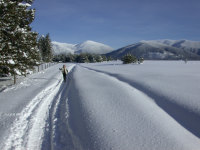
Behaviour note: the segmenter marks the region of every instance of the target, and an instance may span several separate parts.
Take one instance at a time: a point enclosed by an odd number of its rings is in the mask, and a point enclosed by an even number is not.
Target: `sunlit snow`
[[[19,84],[9,87],[0,93],[0,149],[79,149],[84,149],[94,150],[103,149],[108,150],[112,149],[117,150],[144,150],[148,149],[155,150],[198,150],[200,146],[200,104],[199,100],[200,82],[200,78],[199,61],[188,61],[187,63],[182,61],[146,61],[142,64],[131,64],[123,65],[121,61],[108,62],[87,64],[66,64],[69,71],[67,78],[67,82],[63,82],[61,71],[59,69],[64,64],[59,64],[51,67],[42,72],[30,75]]]

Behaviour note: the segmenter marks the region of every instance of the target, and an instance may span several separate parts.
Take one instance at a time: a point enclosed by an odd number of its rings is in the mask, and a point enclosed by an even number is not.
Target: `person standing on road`
[[[62,71],[64,82],[66,82],[66,76],[68,72],[67,67],[66,69],[66,65],[63,65],[62,70]]]

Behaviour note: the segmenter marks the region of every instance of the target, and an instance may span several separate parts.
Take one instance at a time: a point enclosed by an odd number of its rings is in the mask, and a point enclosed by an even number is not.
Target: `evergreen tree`
[[[45,45],[46,43],[46,49],[47,53],[46,58],[46,60],[45,58],[46,62],[51,62],[53,57],[52,46],[52,45],[49,33],[48,33],[45,38],[45,43],[46,41]]]
[[[2,66],[6,66],[11,74],[14,75],[14,82],[16,82],[16,74],[26,75],[26,73],[28,69],[32,69],[35,64],[36,66],[39,62],[39,52],[37,46],[37,33],[30,31],[32,30],[30,26],[30,25],[34,19],[34,14],[35,10],[33,9],[29,9],[33,1],[31,0],[0,0],[0,65]]]
[[[137,60],[138,59],[134,56],[130,54],[126,54],[122,59],[122,60],[124,64],[135,63]]]
[[[74,62],[75,58],[75,56],[70,53],[71,54],[67,54],[65,58],[65,62]]]
[[[107,61],[112,61],[113,60],[111,56],[108,56],[107,59]]]
[[[94,57],[94,55],[90,54],[88,57],[89,62],[91,63],[95,63],[96,61]]]
[[[38,46],[42,60],[43,61],[44,61],[45,55],[45,48],[46,50],[45,45],[45,37],[43,35],[39,37],[38,42]]]
[[[49,33],[45,36],[41,36],[38,41],[38,47],[40,51],[42,58],[43,61],[46,62],[51,62],[53,58],[52,47],[51,41]]]
[[[104,55],[102,55],[103,61],[107,61],[107,57]]]
[[[103,60],[102,56],[100,55],[96,55],[95,58],[96,62],[102,62]]]
[[[87,54],[83,53],[79,55],[77,55],[77,57],[75,59],[76,62],[81,63],[85,63],[89,62]]]

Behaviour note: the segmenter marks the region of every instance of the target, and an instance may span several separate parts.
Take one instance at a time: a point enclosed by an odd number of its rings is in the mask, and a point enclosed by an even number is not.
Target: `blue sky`
[[[115,49],[144,40],[172,39],[176,40],[181,39],[200,41],[200,0],[34,0],[33,6],[36,10],[36,18],[32,24],[33,30],[38,32],[41,34],[45,34],[50,33],[50,38],[54,41],[76,44],[87,40],[91,40],[109,45]]]

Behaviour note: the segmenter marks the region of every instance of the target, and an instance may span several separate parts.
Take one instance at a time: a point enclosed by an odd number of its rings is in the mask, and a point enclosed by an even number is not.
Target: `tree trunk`
[[[16,74],[14,72],[14,84],[16,84]]]

